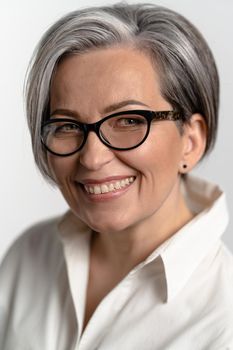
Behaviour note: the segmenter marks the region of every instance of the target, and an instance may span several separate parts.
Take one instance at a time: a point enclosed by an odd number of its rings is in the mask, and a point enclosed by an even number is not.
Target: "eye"
[[[69,123],[65,123],[65,124],[58,126],[57,125],[56,132],[65,132],[63,133],[75,132],[80,129],[79,128],[76,124]]]
[[[138,118],[122,118],[118,120],[118,124],[124,126],[130,126],[139,125],[143,123],[143,121]]]
[[[67,122],[55,122],[57,123],[50,124],[50,132],[56,137],[71,137],[78,136],[83,134],[83,132],[80,126],[76,124]]]
[[[147,123],[146,119],[142,116],[138,115],[121,115],[123,116],[118,116],[114,117],[110,120],[109,121],[111,125],[111,127],[115,129],[115,128],[124,129],[122,128],[132,129],[142,127],[144,127]]]

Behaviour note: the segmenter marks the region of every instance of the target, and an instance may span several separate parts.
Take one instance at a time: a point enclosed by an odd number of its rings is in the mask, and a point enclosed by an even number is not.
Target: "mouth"
[[[113,180],[105,181],[104,181],[100,183],[90,182],[82,184],[82,187],[85,193],[89,195],[96,196],[111,194],[113,194],[124,191],[125,190],[135,181],[136,177],[134,176],[129,176],[131,177],[127,177]]]

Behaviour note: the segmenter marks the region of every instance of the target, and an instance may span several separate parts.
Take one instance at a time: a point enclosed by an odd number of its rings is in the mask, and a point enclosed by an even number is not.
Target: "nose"
[[[79,162],[86,168],[90,170],[98,170],[104,166],[105,165],[111,162],[114,157],[115,156],[113,151],[102,143],[98,137],[95,133],[96,132],[89,132],[89,133],[85,144],[79,153]]]

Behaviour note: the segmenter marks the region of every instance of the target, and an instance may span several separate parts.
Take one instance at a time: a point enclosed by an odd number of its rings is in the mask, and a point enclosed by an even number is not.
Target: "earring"
[[[183,164],[183,169],[186,169],[187,168],[187,164]]]

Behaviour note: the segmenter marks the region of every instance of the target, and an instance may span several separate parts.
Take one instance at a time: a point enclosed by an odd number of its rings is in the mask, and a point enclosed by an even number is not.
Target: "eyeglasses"
[[[41,130],[41,141],[45,148],[52,154],[60,156],[69,156],[81,150],[85,144],[90,131],[94,131],[103,144],[112,149],[121,151],[134,149],[142,144],[146,139],[149,133],[152,121],[165,121],[163,120],[175,121],[183,119],[183,117],[181,113],[177,111],[160,111],[158,112],[146,110],[131,110],[129,111],[124,111],[112,114],[95,123],[88,124],[79,122],[73,119],[65,118],[53,118],[43,123]]]

